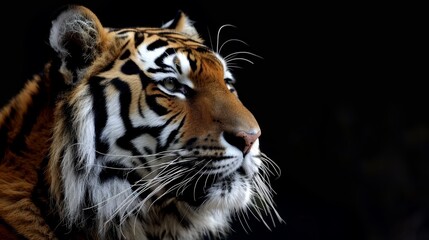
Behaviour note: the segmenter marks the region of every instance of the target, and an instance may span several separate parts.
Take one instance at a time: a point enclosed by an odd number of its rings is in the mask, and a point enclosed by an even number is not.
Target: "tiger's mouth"
[[[252,180],[259,171],[252,156],[248,155],[243,158],[242,156],[231,156],[205,155],[207,156],[190,157],[184,158],[180,169],[176,170],[181,173],[186,173],[177,178],[166,186],[165,190],[169,198],[173,198],[187,203],[191,206],[198,207],[209,201],[213,202],[220,201],[218,202],[227,201],[230,196],[239,195],[246,195],[249,190]]]

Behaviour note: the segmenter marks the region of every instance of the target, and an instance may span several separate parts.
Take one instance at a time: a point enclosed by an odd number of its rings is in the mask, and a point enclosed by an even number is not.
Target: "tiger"
[[[279,222],[284,222],[276,208],[273,188],[270,183],[274,175],[280,175],[280,169],[273,160],[260,150],[259,141],[261,130],[255,117],[242,103],[234,86],[236,81],[228,64],[229,59],[207,46],[187,14],[179,10],[177,16],[158,27],[111,28],[103,26],[96,14],[84,5],[66,5],[52,19],[47,39],[53,55],[44,64],[41,72],[30,77],[21,90],[0,111],[0,239],[103,239],[138,239],[143,240],[166,239],[186,240],[201,239],[224,239],[229,235],[234,221],[246,221],[245,217],[254,216],[269,228]]]

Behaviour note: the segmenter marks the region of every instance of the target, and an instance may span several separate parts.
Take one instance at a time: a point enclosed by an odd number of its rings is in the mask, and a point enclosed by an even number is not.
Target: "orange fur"
[[[20,235],[29,239],[54,239],[54,234],[44,221],[38,208],[34,203],[32,199],[33,190],[38,180],[37,171],[42,161],[47,154],[52,133],[53,115],[52,107],[49,102],[49,98],[46,97],[33,125],[30,134],[24,136],[25,151],[15,151],[11,146],[14,140],[21,136],[19,132],[22,128],[23,122],[25,121],[24,116],[30,106],[34,103],[31,95],[40,91],[39,86],[45,86],[47,94],[49,92],[48,81],[45,81],[46,84],[37,84],[42,81],[40,76],[35,76],[25,87],[20,94],[11,101],[9,105],[4,108],[0,114],[0,126],[7,129],[6,151],[4,153],[3,159],[0,159],[0,219],[20,233]],[[13,234],[7,228],[3,227],[1,231],[4,238],[14,239]],[[17,113],[11,115],[11,112]]]

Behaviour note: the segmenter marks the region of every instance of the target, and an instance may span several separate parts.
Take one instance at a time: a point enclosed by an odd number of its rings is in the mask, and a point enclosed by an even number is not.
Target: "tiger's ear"
[[[195,27],[194,26],[194,21],[190,20],[187,15],[183,12],[179,10],[175,18],[162,25],[162,29],[163,28],[173,29],[177,31],[185,34],[192,38],[192,39],[197,41],[203,43],[203,39],[201,39]]]
[[[107,33],[94,13],[83,6],[71,5],[59,12],[58,16],[52,22],[52,26],[50,30],[49,42],[51,46],[61,60],[61,68],[60,70],[65,77],[66,83],[74,83],[82,77],[86,69],[107,46]]]

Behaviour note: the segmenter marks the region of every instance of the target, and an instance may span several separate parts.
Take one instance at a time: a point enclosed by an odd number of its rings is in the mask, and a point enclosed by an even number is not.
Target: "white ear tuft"
[[[179,11],[176,17],[173,19],[167,22],[166,24],[162,25],[162,29],[163,28],[173,29],[179,32],[183,33],[187,35],[193,39],[202,43],[203,41],[200,37],[195,27],[194,26],[194,21],[190,20],[186,14],[181,11]]]
[[[63,70],[71,73],[74,79],[68,79],[75,83],[81,74],[94,60],[103,50],[106,43],[106,33],[99,20],[95,14],[88,9],[82,6],[71,5],[60,13],[56,19],[52,21],[52,26],[50,32],[49,41],[51,46],[57,53],[62,62]]]

